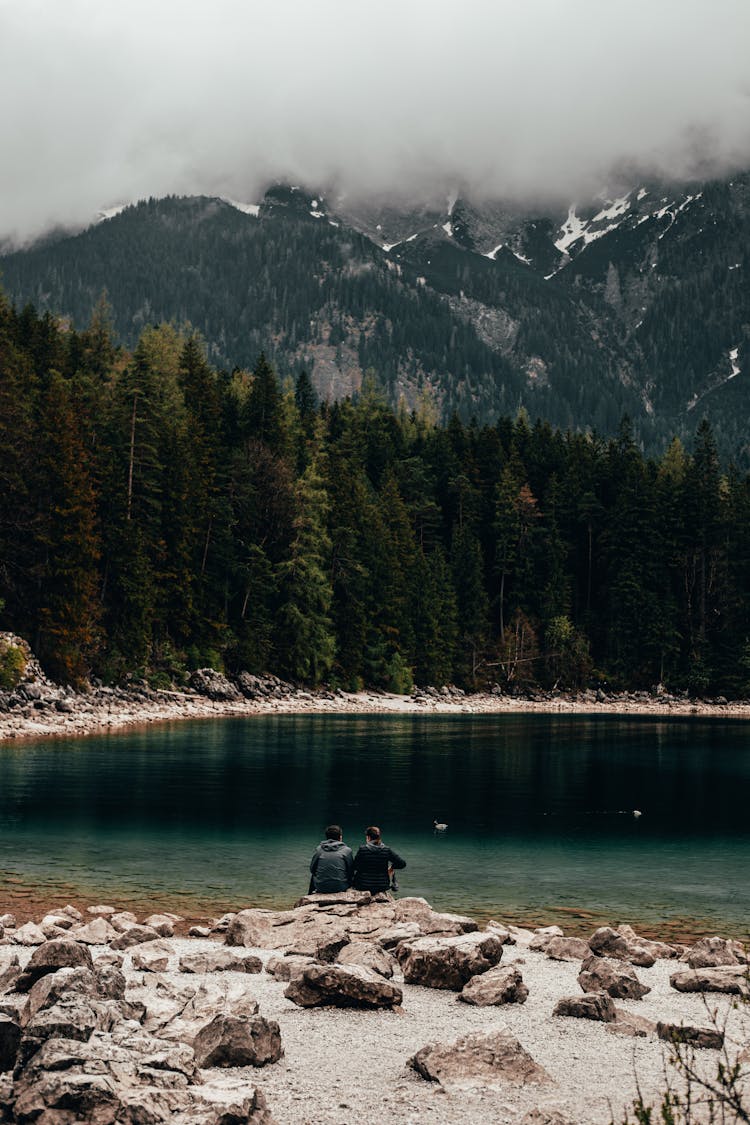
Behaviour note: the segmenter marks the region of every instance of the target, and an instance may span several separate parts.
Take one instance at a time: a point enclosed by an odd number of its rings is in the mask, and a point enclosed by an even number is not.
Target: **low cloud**
[[[392,194],[428,199],[459,187],[477,197],[563,200],[592,195],[624,174],[685,179],[750,166],[750,9],[745,0],[656,0],[650,4],[604,5],[587,0],[465,0],[460,6],[437,0],[303,0],[121,1],[117,5],[91,0],[0,0],[0,88],[3,98],[0,237],[30,238],[56,225],[87,224],[100,208],[166,193],[210,193],[251,201],[274,178],[316,186],[333,184],[354,196]]]

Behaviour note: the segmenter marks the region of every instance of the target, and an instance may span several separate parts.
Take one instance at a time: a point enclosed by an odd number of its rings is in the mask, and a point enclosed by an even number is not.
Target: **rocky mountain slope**
[[[331,398],[356,393],[369,369],[393,401],[413,406],[427,394],[442,414],[490,420],[523,408],[558,425],[613,432],[626,412],[647,449],[658,450],[675,433],[689,439],[703,415],[710,417],[723,453],[748,463],[750,450],[741,410],[750,358],[750,292],[746,282],[750,241],[750,173],[727,180],[679,187],[644,183],[613,197],[557,210],[450,198],[443,207],[364,203],[283,186],[272,187],[259,204],[204,198],[149,200],[113,214],[87,230],[6,255],[0,259],[4,287],[20,306],[28,301],[85,325],[102,291],[107,290],[118,336],[132,344],[143,325],[164,319],[188,322],[204,333],[212,360],[226,367],[250,365],[264,347],[283,374],[308,368],[321,395]]]

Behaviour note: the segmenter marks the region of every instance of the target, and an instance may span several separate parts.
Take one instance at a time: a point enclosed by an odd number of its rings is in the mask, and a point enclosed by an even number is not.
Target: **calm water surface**
[[[245,904],[287,904],[306,890],[308,861],[326,823],[338,820],[355,848],[367,823],[376,823],[409,864],[401,876],[401,893],[423,895],[440,908],[508,919],[558,921],[570,929],[590,929],[592,922],[626,920],[654,929],[746,933],[750,926],[750,727],[741,722],[535,715],[465,717],[273,717],[174,724],[134,734],[0,746],[0,906],[29,898],[46,903],[64,900],[169,906],[195,913]],[[433,818],[450,824],[444,836],[432,834]]]

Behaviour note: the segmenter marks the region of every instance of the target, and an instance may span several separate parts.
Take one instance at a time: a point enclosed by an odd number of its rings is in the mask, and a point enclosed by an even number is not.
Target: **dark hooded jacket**
[[[314,853],[310,865],[312,889],[316,892],[329,893],[344,891],[351,886],[353,867],[353,854],[351,848],[340,840],[327,839],[319,844]]]
[[[406,867],[406,862],[391,848],[381,843],[367,842],[359,848],[354,861],[354,871],[353,886],[359,890],[366,890],[374,893],[388,890],[390,886],[390,881],[388,870],[390,865],[395,869],[402,869]]]

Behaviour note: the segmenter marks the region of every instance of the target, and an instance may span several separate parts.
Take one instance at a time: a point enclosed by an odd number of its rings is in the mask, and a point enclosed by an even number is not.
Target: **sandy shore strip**
[[[178,721],[291,714],[372,715],[470,715],[522,713],[643,716],[653,718],[687,718],[750,719],[750,701],[698,701],[645,693],[619,693],[606,696],[601,692],[560,693],[537,693],[526,697],[495,692],[470,694],[455,688],[431,689],[404,695],[372,691],[353,692],[300,689],[271,678],[278,690],[246,699],[236,690],[231,698],[212,698],[197,691],[156,691],[145,687],[125,690],[97,686],[86,692],[75,692],[52,685],[25,685],[10,699],[0,700],[0,741],[89,735]]]
[[[750,1008],[725,995],[678,992],[669,982],[674,973],[688,970],[687,964],[660,956],[651,967],[636,967],[637,979],[651,990],[641,999],[616,999],[617,1019],[611,1023],[552,1014],[562,997],[582,997],[580,959],[556,960],[537,934],[511,927],[500,964],[518,970],[529,993],[526,1001],[478,1007],[458,1001],[456,990],[405,983],[405,961],[394,961],[392,982],[403,992],[402,1002],[392,1009],[362,1010],[329,1006],[302,1008],[286,995],[288,984],[268,971],[272,959],[285,961],[291,950],[263,942],[245,946],[232,941],[234,954],[259,956],[264,972],[213,971],[188,973],[180,968],[181,957],[220,950],[228,936],[226,928],[207,937],[161,936],[158,941],[141,939],[128,950],[118,941],[88,945],[96,968],[98,958],[113,963],[110,948],[119,949],[127,988],[124,999],[144,1004],[150,1034],[169,1036],[170,1003],[183,1006],[190,990],[202,989],[207,1020],[213,1016],[212,1003],[228,1013],[241,1008],[244,997],[257,1001],[262,1018],[278,1022],[284,1054],[278,1061],[258,1068],[246,1066],[202,1070],[200,1082],[238,1090],[254,1087],[263,1093],[275,1125],[413,1125],[418,1122],[517,1125],[536,1110],[563,1115],[531,1117],[534,1122],[563,1122],[567,1125],[607,1125],[621,1122],[639,1087],[647,1101],[655,1100],[664,1088],[670,1048],[655,1034],[657,1021],[708,1028],[715,1019],[725,1029],[728,1054],[734,1058],[750,1042]],[[407,1064],[410,1058],[429,1043],[451,1044],[469,1033],[509,1032],[549,1077],[541,1082],[506,1078],[426,1081]],[[301,907],[274,918],[269,931],[271,944],[279,926],[296,927],[287,944],[299,945],[299,931],[357,926],[371,910],[387,928],[393,905],[372,903],[346,915],[343,907]],[[423,927],[461,925],[456,916],[433,913],[423,900],[410,900],[399,907],[404,917],[410,911]],[[15,955],[26,964],[32,951],[6,935],[0,953],[0,974]],[[718,1050],[701,1050],[699,1064],[715,1075]],[[92,917],[90,911],[67,932],[71,940]],[[180,1041],[191,1043],[188,1027]],[[6,993],[10,1011],[15,997]],[[375,931],[368,940],[380,941]]]

